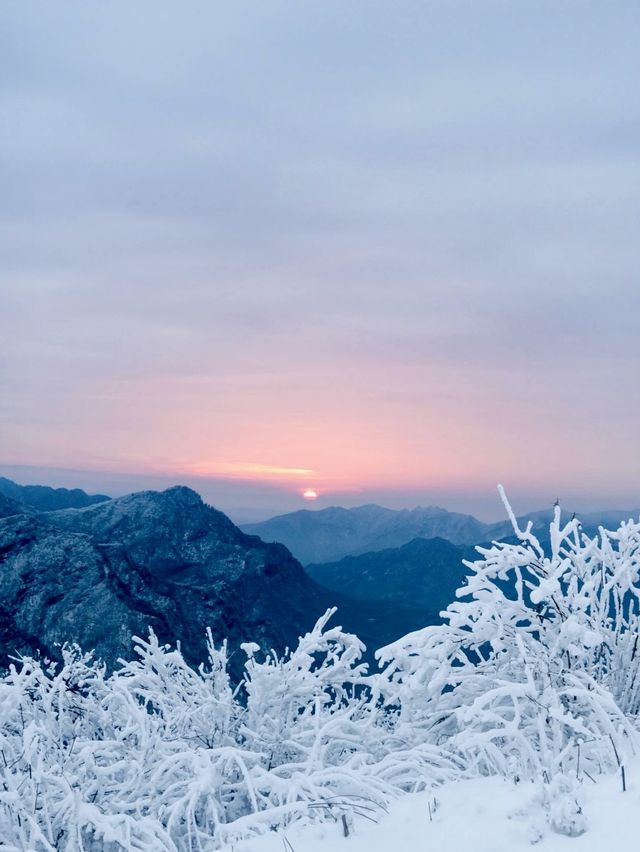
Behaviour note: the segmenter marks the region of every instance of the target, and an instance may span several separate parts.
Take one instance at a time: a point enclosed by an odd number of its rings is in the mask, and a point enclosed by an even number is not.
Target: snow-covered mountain
[[[280,648],[296,638],[329,603],[282,544],[266,544],[241,532],[225,515],[204,504],[200,497],[188,488],[176,487],[164,492],[143,492],[82,509],[12,516],[0,521],[0,649],[3,654],[40,648],[55,655],[55,642],[78,641],[86,650],[95,648],[109,663],[130,652],[132,635],[146,635],[150,625],[163,641],[181,641],[186,658],[199,661],[205,657],[205,629],[210,626],[216,636],[238,642],[247,639]]]
[[[109,664],[131,651],[131,635],[145,635],[151,626],[161,640],[174,644],[179,640],[186,658],[196,663],[205,658],[206,627],[210,627],[216,639],[228,638],[232,646],[248,640],[281,650],[295,642],[314,620],[331,606],[339,606],[339,619],[348,629],[358,633],[372,650],[426,623],[424,611],[418,607],[371,603],[367,605],[318,586],[282,544],[268,544],[239,530],[224,514],[205,504],[195,492],[182,486],[162,492],[141,492],[84,508],[42,513],[12,514],[16,504],[9,504],[9,516],[0,521],[0,666],[5,664],[8,653],[41,651],[56,656],[56,643],[75,640],[86,650],[95,649]]]
[[[262,522],[242,525],[243,531],[260,536],[265,541],[277,541],[283,543],[303,564],[335,562],[347,556],[400,547],[417,538],[430,539],[438,537],[460,546],[474,545],[511,537],[513,530],[508,520],[492,524],[485,523],[472,516],[448,511],[435,506],[396,510],[373,505],[366,505],[350,509],[335,507],[319,510],[302,510],[278,516]],[[640,510],[608,510],[581,515],[584,531],[593,534],[601,524],[608,528],[616,528],[622,520],[640,516]],[[543,532],[548,529],[554,511],[550,508],[522,516],[519,520],[523,526],[530,519],[536,532]]]
[[[110,663],[129,652],[132,634],[144,634],[150,625],[164,642],[180,640],[187,660],[199,661],[204,657],[206,628],[236,644],[245,640],[280,649],[290,644],[328,607],[339,606],[338,618],[345,628],[360,635],[370,652],[423,625],[435,622],[467,572],[460,560],[474,557],[468,544],[504,536],[512,530],[506,525],[487,526],[470,517],[433,509],[398,512],[373,506],[297,513],[279,518],[272,536],[290,540],[286,529],[295,531],[294,541],[308,553],[365,549],[369,553],[304,569],[283,544],[270,544],[241,530],[187,487],[178,487],[162,492],[143,492],[125,497],[97,502],[85,508],[40,512],[0,493],[0,656],[39,649],[54,655],[57,642],[78,641],[85,649],[94,649]],[[435,528],[466,544],[456,544],[428,535]],[[548,512],[533,517],[536,526],[544,526]],[[415,530],[420,531],[407,544],[401,539]],[[380,547],[388,541],[401,543],[396,548]],[[309,529],[309,543],[302,539],[304,529]]]

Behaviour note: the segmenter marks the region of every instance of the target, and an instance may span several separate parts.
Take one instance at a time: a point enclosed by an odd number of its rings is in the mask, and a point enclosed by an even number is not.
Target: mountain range
[[[366,505],[354,508],[331,507],[321,510],[302,510],[274,517],[263,522],[241,525],[244,531],[258,536],[265,541],[280,541],[304,564],[333,563],[346,557],[400,547],[417,538],[427,539],[441,538],[459,546],[468,546],[512,537],[513,531],[510,522],[485,523],[470,515],[451,512],[435,506],[396,510],[373,505]],[[640,516],[640,510],[610,510],[580,515],[585,533],[593,534],[601,524],[606,527],[617,527],[621,520]],[[521,516],[518,520],[522,527],[530,520],[535,531],[545,534],[553,514],[553,508]]]
[[[179,642],[187,660],[198,664],[206,655],[206,628],[211,628],[215,641],[227,638],[233,650],[246,640],[281,652],[299,638],[328,607],[338,606],[337,622],[361,637],[370,652],[409,632],[440,620],[439,613],[453,598],[467,571],[461,560],[474,558],[473,545],[513,535],[510,524],[485,524],[475,518],[433,507],[397,511],[376,506],[296,512],[239,529],[227,516],[204,503],[195,491],[179,486],[160,492],[146,491],[115,499],[74,490],[21,485],[0,478],[0,668],[12,654],[40,651],[56,658],[60,643],[71,640],[96,653],[112,667],[120,656],[130,656],[132,635],[146,635],[150,626],[164,642]],[[608,512],[583,516],[583,528],[591,533],[600,522],[611,527],[634,512]],[[544,535],[552,509],[523,517]],[[232,656],[231,670],[240,666],[241,655]]]
[[[402,546],[414,538],[444,538],[455,544],[473,544],[484,539],[485,525],[472,516],[456,513],[437,507],[395,510],[369,504],[354,508],[331,507],[317,511],[301,510],[258,523],[242,525],[242,529],[267,541],[281,541],[303,564],[332,562],[347,556]]]

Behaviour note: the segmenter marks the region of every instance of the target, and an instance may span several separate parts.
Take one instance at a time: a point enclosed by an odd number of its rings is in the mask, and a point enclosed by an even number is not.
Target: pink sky
[[[512,4],[379,5],[365,15],[351,14],[338,2],[290,6],[268,1],[248,17],[217,7],[190,16],[177,7],[159,13],[143,3],[85,10],[67,5],[7,8],[1,40],[3,138],[0,144],[0,467],[42,479],[81,476],[94,489],[190,480],[226,506],[261,512],[302,505],[302,491],[314,487],[322,504],[373,499],[395,505],[437,501],[472,511],[500,514],[494,486],[502,480],[529,510],[563,495],[582,507],[640,505],[637,425],[640,421],[639,246],[640,194],[636,106],[628,85],[639,73],[634,3],[621,2],[615,15],[594,0],[574,7],[530,0]]]

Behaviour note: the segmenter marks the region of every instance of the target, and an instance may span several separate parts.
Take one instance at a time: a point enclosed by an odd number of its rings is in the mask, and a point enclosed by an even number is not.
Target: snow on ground
[[[423,793],[406,796],[398,800],[376,825],[357,818],[352,835],[345,840],[341,822],[288,829],[226,847],[225,852],[432,852],[460,852],[467,849],[476,852],[517,852],[534,849],[538,852],[600,852],[613,847],[615,836],[626,842],[636,836],[640,799],[640,764],[627,770],[627,791],[623,794],[619,775],[599,778],[596,785],[586,779],[580,789],[588,824],[588,830],[577,838],[557,834],[545,823],[537,794],[540,788],[530,783],[515,784],[498,777],[473,779],[449,784],[435,791],[436,812],[429,818],[429,804],[433,808],[434,794]]]

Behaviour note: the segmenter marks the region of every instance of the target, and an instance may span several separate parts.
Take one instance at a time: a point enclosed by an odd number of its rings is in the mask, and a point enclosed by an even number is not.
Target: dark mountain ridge
[[[143,492],[112,500],[86,495],[77,499],[95,501],[86,507],[41,512],[0,493],[0,666],[5,665],[9,654],[39,650],[55,658],[59,642],[76,641],[86,650],[94,649],[111,666],[121,656],[130,656],[132,635],[146,635],[149,626],[167,643],[180,642],[187,659],[195,664],[204,659],[206,628],[210,627],[217,642],[227,637],[233,647],[246,640],[281,651],[295,642],[329,606],[338,606],[337,622],[358,635],[372,651],[406,633],[439,620],[439,613],[453,598],[465,575],[462,558],[475,558],[470,543],[512,535],[511,525],[485,525],[473,518],[434,507],[399,512],[374,506],[294,513],[296,532],[320,530],[312,547],[331,541],[339,549],[374,542],[374,551],[304,569],[283,544],[266,542],[238,527],[188,488],[176,487],[163,492]],[[458,544],[428,534],[441,528],[469,542]],[[418,535],[394,548],[379,548],[381,541],[397,541],[417,528]],[[532,515],[535,529],[545,530],[551,511]],[[602,517],[590,515],[584,525],[587,531]],[[609,526],[628,513],[608,513]],[[231,666],[239,665],[243,655],[237,654]],[[287,526],[289,515],[276,520]]]
[[[416,538],[399,548],[387,549],[355,556],[348,556],[337,562],[306,566],[307,573],[321,585],[360,599],[384,601],[394,604],[420,606],[428,616],[430,624],[440,619],[438,614],[455,598],[455,592],[463,583],[468,570],[463,563],[463,559],[474,560],[478,555],[474,548],[457,546],[441,538],[426,539]]]
[[[0,495],[11,501],[23,511],[34,510],[41,512],[72,508],[80,508],[111,500],[107,495],[90,495],[80,489],[52,488],[48,486],[36,485],[20,485],[11,480],[0,476]]]

